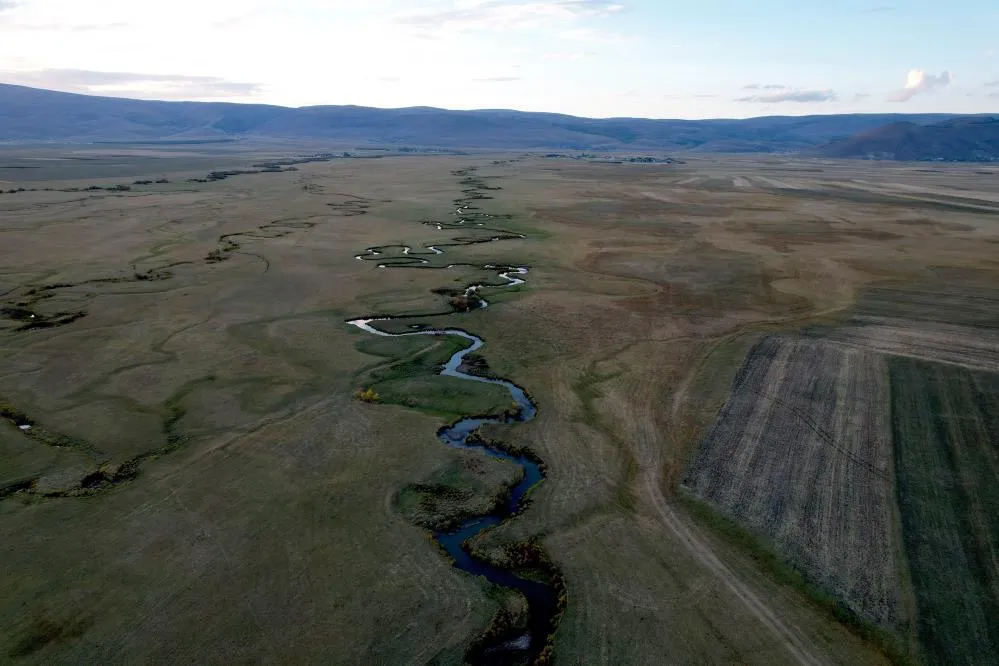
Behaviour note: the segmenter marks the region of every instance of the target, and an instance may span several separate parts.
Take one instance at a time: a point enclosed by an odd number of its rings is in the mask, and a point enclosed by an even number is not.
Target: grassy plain
[[[62,326],[24,329],[25,319],[0,319],[0,399],[27,415],[39,430],[78,444],[55,448],[9,419],[0,422],[3,468],[0,653],[30,662],[293,661],[332,663],[457,663],[502,603],[492,589],[450,567],[420,528],[425,487],[452,486],[459,507],[480,506],[512,479],[501,463],[441,446],[434,433],[456,414],[506,408],[493,386],[453,385],[428,373],[450,350],[444,340],[380,340],[343,324],[350,316],[446,311],[446,299],[430,291],[491,277],[479,269],[380,269],[353,256],[373,245],[437,243],[453,234],[418,222],[448,219],[462,186],[452,171],[473,165],[499,189],[477,204],[528,238],[454,249],[443,260],[531,266],[527,286],[489,296],[489,309],[421,320],[428,325],[458,325],[484,337],[491,370],[529,389],[542,409],[533,423],[487,434],[535,450],[549,470],[525,514],[484,535],[473,547],[502,556],[504,543],[536,536],[566,577],[570,604],[554,641],[558,663],[879,663],[883,652],[685,507],[676,490],[722,409],[743,360],[758,341],[813,327],[828,358],[861,360],[884,352],[858,340],[887,339],[854,303],[884,284],[955,284],[953,271],[973,270],[989,324],[989,284],[999,272],[999,202],[993,178],[974,169],[703,156],[679,165],[594,164],[527,156],[408,156],[299,165],[296,172],[245,175],[206,184],[186,179],[300,151],[269,146],[254,154],[143,156],[134,181],[160,174],[171,182],[114,192],[27,191],[0,195],[0,293],[4,302],[45,318],[81,311],[86,315]],[[5,186],[63,189],[128,180],[127,167],[99,179],[89,167],[76,172],[4,171]],[[872,575],[857,568],[883,551],[865,551],[865,536],[816,552],[831,562],[847,562],[850,582]],[[904,624],[917,624],[907,570],[877,580]],[[957,321],[978,371],[988,371],[987,324]],[[857,473],[827,457],[825,497],[843,497],[833,486]],[[858,400],[849,372],[817,377],[848,400]],[[820,502],[792,515],[818,516],[826,505],[840,513],[821,525],[851,525],[841,506]],[[836,433],[866,428],[860,415],[838,421]],[[354,392],[372,386],[384,404],[360,403]],[[903,326],[924,340],[927,327],[910,316]],[[879,548],[902,542],[894,522]],[[844,502],[886,490],[862,486]],[[801,447],[824,457],[818,436]]]

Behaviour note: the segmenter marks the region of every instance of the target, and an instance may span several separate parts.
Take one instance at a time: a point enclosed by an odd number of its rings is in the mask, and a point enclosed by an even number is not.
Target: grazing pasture
[[[239,145],[168,148],[70,146],[0,147],[3,163],[39,167],[5,171],[0,208],[0,574],[0,659],[31,663],[284,661],[334,663],[461,663],[483,636],[521,621],[525,600],[453,568],[427,531],[492,507],[518,479],[509,465],[441,445],[437,431],[467,413],[501,414],[510,409],[510,393],[435,375],[456,347],[450,338],[376,338],[345,323],[353,317],[434,313],[386,324],[393,330],[458,326],[486,340],[472,366],[523,386],[540,410],[531,423],[486,428],[483,436],[543,460],[545,475],[518,516],[478,535],[470,548],[494,561],[559,577],[562,615],[547,652],[558,663],[885,663],[892,655],[932,662],[941,654],[928,627],[965,626],[964,653],[991,640],[988,561],[979,556],[993,539],[988,448],[974,445],[978,432],[995,433],[993,394],[997,219],[995,178],[965,165],[872,164],[772,157],[687,155],[673,164],[612,164],[521,154],[403,155],[306,161],[355,146]],[[906,502],[900,488],[926,486],[927,467],[958,444],[975,464],[953,463],[962,503],[936,537],[949,545],[946,578],[977,598],[952,614],[943,586],[919,577],[938,563],[915,558],[907,525],[938,505]],[[897,422],[893,404],[945,393],[956,402],[928,422]],[[498,279],[486,265],[525,267],[526,284],[481,293],[489,307],[472,309],[467,287]],[[897,363],[946,367],[947,391],[926,379],[913,397],[897,396],[896,375],[919,372]],[[719,514],[758,540],[756,551],[718,526]],[[455,229],[455,208],[469,196],[468,218],[484,230]],[[802,573],[808,588],[775,573],[774,561]],[[412,267],[381,270],[374,248]],[[944,450],[915,434],[900,444],[899,428],[932,433]],[[896,633],[902,649],[880,640],[868,625]],[[838,616],[814,591],[841,604]],[[707,498],[692,512],[686,494]],[[411,264],[419,255],[438,271]]]

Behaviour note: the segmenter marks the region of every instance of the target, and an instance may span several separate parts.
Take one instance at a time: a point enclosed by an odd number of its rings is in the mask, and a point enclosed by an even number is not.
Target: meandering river
[[[523,471],[522,479],[510,492],[504,505],[488,514],[469,518],[453,530],[434,532],[433,537],[453,559],[456,567],[471,574],[483,577],[491,583],[521,593],[528,602],[527,627],[513,635],[502,636],[491,644],[480,646],[473,658],[480,663],[508,663],[533,662],[541,652],[550,634],[554,631],[558,613],[557,592],[554,585],[522,577],[510,570],[496,566],[471,554],[463,545],[471,538],[513,517],[523,509],[528,493],[543,480],[542,468],[537,460],[525,455],[516,455],[490,445],[474,435],[483,425],[531,421],[537,415],[537,407],[524,390],[512,382],[504,379],[478,376],[459,370],[465,357],[483,347],[485,343],[482,338],[457,328],[423,328],[402,332],[391,332],[379,327],[380,323],[394,321],[394,317],[353,318],[346,323],[373,335],[392,337],[421,335],[458,337],[468,342],[467,346],[454,354],[440,370],[440,374],[468,381],[494,384],[506,388],[518,409],[516,414],[491,418],[467,417],[440,429],[437,434],[441,442],[452,447],[479,450],[492,457],[518,465]],[[465,288],[466,296],[475,296],[476,308],[489,306],[480,293],[485,290],[507,288],[523,284],[528,271],[527,267],[467,264],[431,265],[431,258],[446,254],[444,248],[524,237],[501,229],[487,228],[482,220],[494,217],[487,214],[468,212],[469,202],[463,199],[454,213],[456,223],[431,223],[439,230],[463,228],[489,234],[484,236],[458,236],[447,242],[424,246],[426,252],[415,253],[409,245],[394,245],[369,248],[356,257],[360,260],[377,261],[380,268],[406,267],[447,269],[457,266],[475,266],[487,270],[494,270],[503,282],[498,284],[472,284]],[[409,315],[404,318],[411,321],[416,318]]]

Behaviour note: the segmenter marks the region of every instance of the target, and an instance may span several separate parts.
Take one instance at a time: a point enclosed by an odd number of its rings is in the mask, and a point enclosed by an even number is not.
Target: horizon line
[[[352,108],[385,111],[426,110],[454,113],[477,113],[500,112],[534,115],[548,115],[591,120],[622,120],[660,122],[664,121],[679,122],[740,121],[773,118],[795,118],[853,116],[876,116],[887,117],[902,116],[999,117],[999,112],[970,113],[939,111],[910,113],[900,112],[876,112],[781,114],[737,117],[673,118],[642,116],[586,116],[550,111],[529,111],[511,108],[485,108],[459,109],[422,105],[385,107],[356,104],[318,104],[295,106],[253,101],[225,101],[143,98],[83,92],[73,92],[0,81],[0,87],[18,88],[54,94],[101,99],[168,104],[192,104],[215,105],[252,106],[291,110],[329,108]]]

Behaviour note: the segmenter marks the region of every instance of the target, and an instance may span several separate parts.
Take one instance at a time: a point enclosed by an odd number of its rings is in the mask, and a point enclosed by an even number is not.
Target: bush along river
[[[519,593],[527,603],[526,619],[500,611],[484,635],[480,636],[467,651],[465,660],[473,664],[545,664],[551,662],[553,635],[566,603],[564,579],[537,542],[531,541],[507,545],[505,562],[493,562],[476,555],[468,544],[473,537],[518,515],[527,505],[529,492],[544,479],[544,463],[531,452],[509,448],[501,443],[485,441],[477,432],[484,424],[525,423],[536,417],[537,407],[525,390],[508,380],[471,374],[462,368],[466,357],[484,346],[484,339],[458,328],[427,328],[413,324],[407,332],[389,332],[378,326],[381,322],[441,315],[430,313],[424,315],[386,316],[351,319],[347,323],[373,335],[391,337],[422,335],[462,337],[469,345],[452,355],[438,374],[455,378],[498,385],[508,390],[516,408],[496,417],[466,417],[437,431],[440,442],[451,447],[478,450],[494,458],[514,463],[522,469],[522,478],[490,513],[467,518],[451,529],[433,531],[433,538],[461,570],[486,579],[489,583]],[[491,226],[496,217],[476,210],[471,201],[488,198],[482,190],[492,189],[473,175],[474,168],[453,172],[462,179],[464,198],[455,201],[454,222],[423,222],[440,230],[464,229],[469,232],[415,252],[411,246],[395,245],[368,248],[355,258],[378,263],[379,268],[410,268],[445,269],[463,265],[495,271],[502,282],[468,285],[462,290],[434,290],[448,298],[454,314],[489,307],[482,290],[506,288],[524,284],[527,267],[487,264],[431,264],[434,258],[447,253],[445,248],[519,238],[524,236]]]

